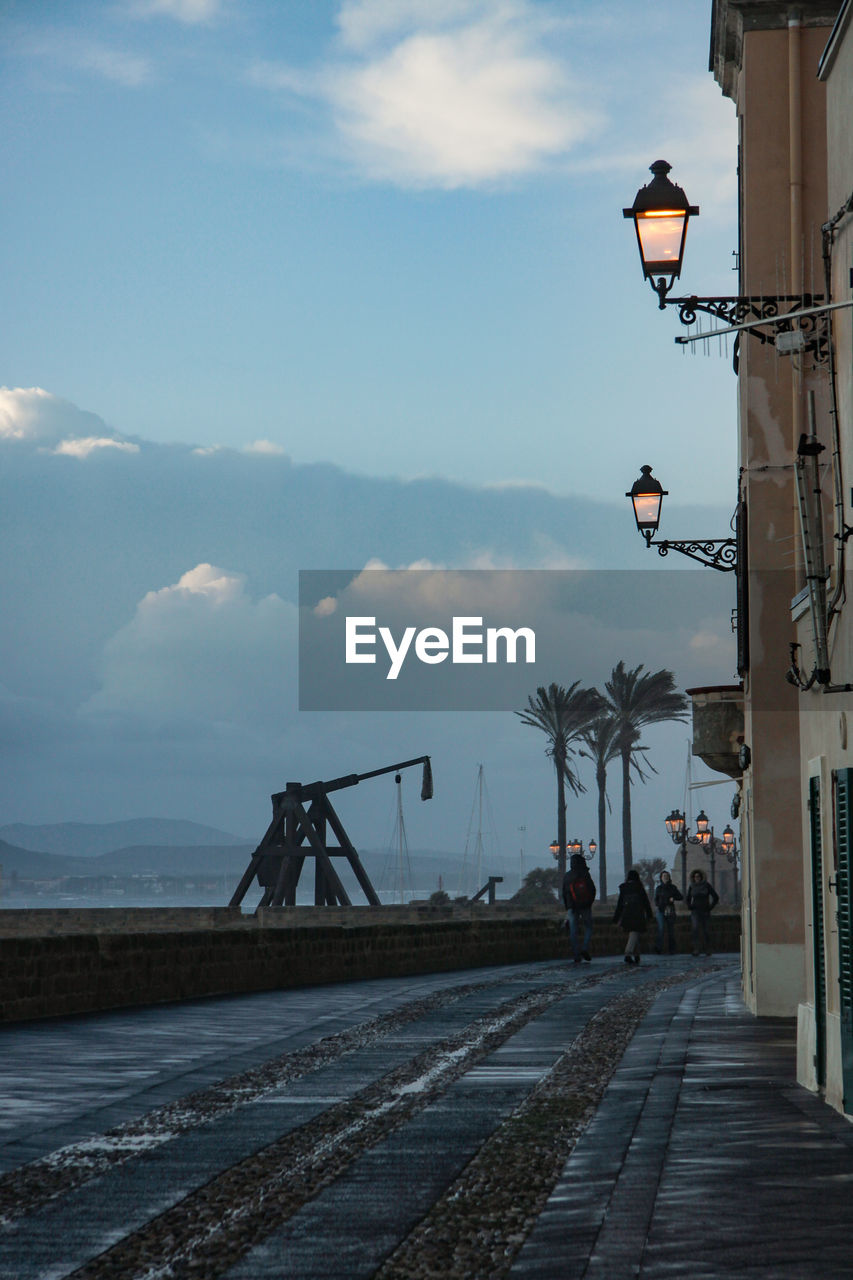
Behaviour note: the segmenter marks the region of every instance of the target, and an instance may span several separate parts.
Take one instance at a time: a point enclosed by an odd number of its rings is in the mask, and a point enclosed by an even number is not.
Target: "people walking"
[[[633,868],[628,871],[626,881],[620,885],[618,899],[612,922],[620,925],[627,934],[625,957],[625,963],[636,965],[640,964],[640,935],[646,930],[648,922],[653,919],[653,910],[637,869]]]
[[[596,896],[596,887],[591,876],[585,859],[582,854],[576,853],[571,856],[569,869],[564,878],[562,889],[563,900],[567,911],[567,923],[570,934],[570,940],[575,964],[591,961],[590,949],[592,930],[592,905]]]
[[[711,955],[709,921],[711,912],[719,901],[719,896],[711,884],[707,881],[704,871],[697,868],[691,872],[687,895],[687,906],[690,911],[693,955],[703,954],[707,956]]]
[[[670,955],[676,953],[675,926],[676,913],[675,902],[683,900],[683,896],[673,882],[670,873],[665,870],[660,873],[658,883],[655,888],[654,897],[657,925],[656,952],[662,954],[666,949]]]

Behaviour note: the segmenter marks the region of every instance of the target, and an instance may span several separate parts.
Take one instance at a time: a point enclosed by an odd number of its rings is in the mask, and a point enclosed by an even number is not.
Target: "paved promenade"
[[[144,1277],[264,1278],[449,1277],[684,1278],[853,1279],[853,1127],[794,1083],[794,1023],[751,1019],[740,1004],[738,970],[724,957],[700,964],[687,957],[646,957],[637,971],[610,957],[579,969],[558,962],[272,993],[8,1027],[0,1033],[0,1273],[3,1280],[140,1280]],[[640,1020],[591,1116],[579,1102],[577,1128],[530,1221],[511,1227],[502,1159],[493,1157],[479,1201],[470,1172],[504,1134],[529,1145],[537,1165],[556,1139],[540,1122],[551,1081],[565,1080],[549,1105],[574,1105],[572,1071],[597,1060],[584,1045],[588,1028],[623,1025],[634,1004]],[[458,1232],[453,1265],[434,1261],[430,1239]],[[498,1225],[484,1221],[490,1203]]]

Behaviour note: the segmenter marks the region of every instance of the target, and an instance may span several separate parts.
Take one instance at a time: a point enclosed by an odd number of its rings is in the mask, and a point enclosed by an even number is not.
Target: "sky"
[[[708,0],[663,0],[655,6],[543,0],[101,0],[5,0],[0,6],[0,148],[8,195],[0,214],[0,254],[5,291],[0,348],[1,712],[4,731],[1,822],[109,821],[138,816],[193,818],[252,838],[266,827],[269,794],[289,778],[333,776],[433,750],[446,783],[444,801],[412,814],[412,841],[452,849],[464,833],[478,762],[492,774],[498,825],[512,850],[523,826],[531,858],[553,838],[553,788],[540,745],[507,713],[299,712],[295,701],[298,570],[362,570],[368,564],[535,569],[663,569],[637,538],[624,493],[647,462],[669,490],[663,534],[724,536],[736,496],[735,384],[727,351],[690,355],[672,342],[680,327],[642,281],[632,229],[621,214],[660,157],[702,212],[690,225],[682,292],[732,293],[735,238],[735,112],[708,74]],[[733,666],[725,576],[700,570],[701,590],[674,664],[681,683],[729,683]],[[637,847],[658,853],[662,816],[683,800],[686,727],[659,731],[662,777],[637,797]],[[378,844],[388,826],[385,798],[352,799],[356,843]],[[641,640],[634,619],[624,630],[628,666],[668,653],[650,621]],[[725,825],[731,788],[703,791]],[[593,800],[576,817],[593,834]]]

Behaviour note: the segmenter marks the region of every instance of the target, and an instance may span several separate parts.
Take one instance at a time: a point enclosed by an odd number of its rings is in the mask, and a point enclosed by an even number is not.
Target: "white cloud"
[[[176,583],[147,593],[138,604],[133,619],[113,636],[105,645],[101,688],[84,704],[86,713],[126,715],[162,722],[189,720],[245,724],[273,722],[295,702],[292,686],[295,664],[296,609],[274,594],[255,601],[247,591],[245,576],[202,562],[182,575]]]
[[[65,440],[55,447],[52,452],[58,455],[66,455],[82,459],[88,457],[93,451],[107,448],[111,448],[131,453],[139,453],[139,445],[107,438],[88,437]]]
[[[128,453],[139,453],[139,445],[124,440],[95,414],[83,411],[73,404],[41,388],[11,388],[0,386],[0,442],[17,442],[34,445],[48,452],[85,459],[98,450],[115,449]]]
[[[285,452],[283,447],[276,443],[265,439],[258,439],[245,446],[243,451],[250,454],[284,456]]]
[[[485,4],[474,0],[402,0],[392,5],[384,0],[361,0],[343,5],[339,18],[343,56],[310,75],[266,62],[255,67],[251,77],[256,84],[315,98],[330,110],[349,159],[369,178],[406,185],[448,188],[480,185],[527,174],[566,154],[597,127],[598,113],[583,99],[566,66],[546,40],[555,23],[527,0]]]

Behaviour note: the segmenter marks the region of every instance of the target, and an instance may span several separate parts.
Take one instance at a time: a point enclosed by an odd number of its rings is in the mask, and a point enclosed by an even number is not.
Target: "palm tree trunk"
[[[633,862],[632,837],[631,802],[631,780],[630,776],[631,756],[631,746],[623,746],[621,750],[622,770],[622,823],[624,871],[626,879]]]
[[[599,900],[602,902],[606,901],[607,895],[606,837],[606,770],[600,767],[597,771],[598,803],[598,840],[600,880],[599,891]]]
[[[566,873],[566,808],[565,783],[565,752],[561,753],[558,748],[554,750],[554,759],[557,776],[557,819],[558,867],[560,883],[558,892],[562,892],[562,883]]]

